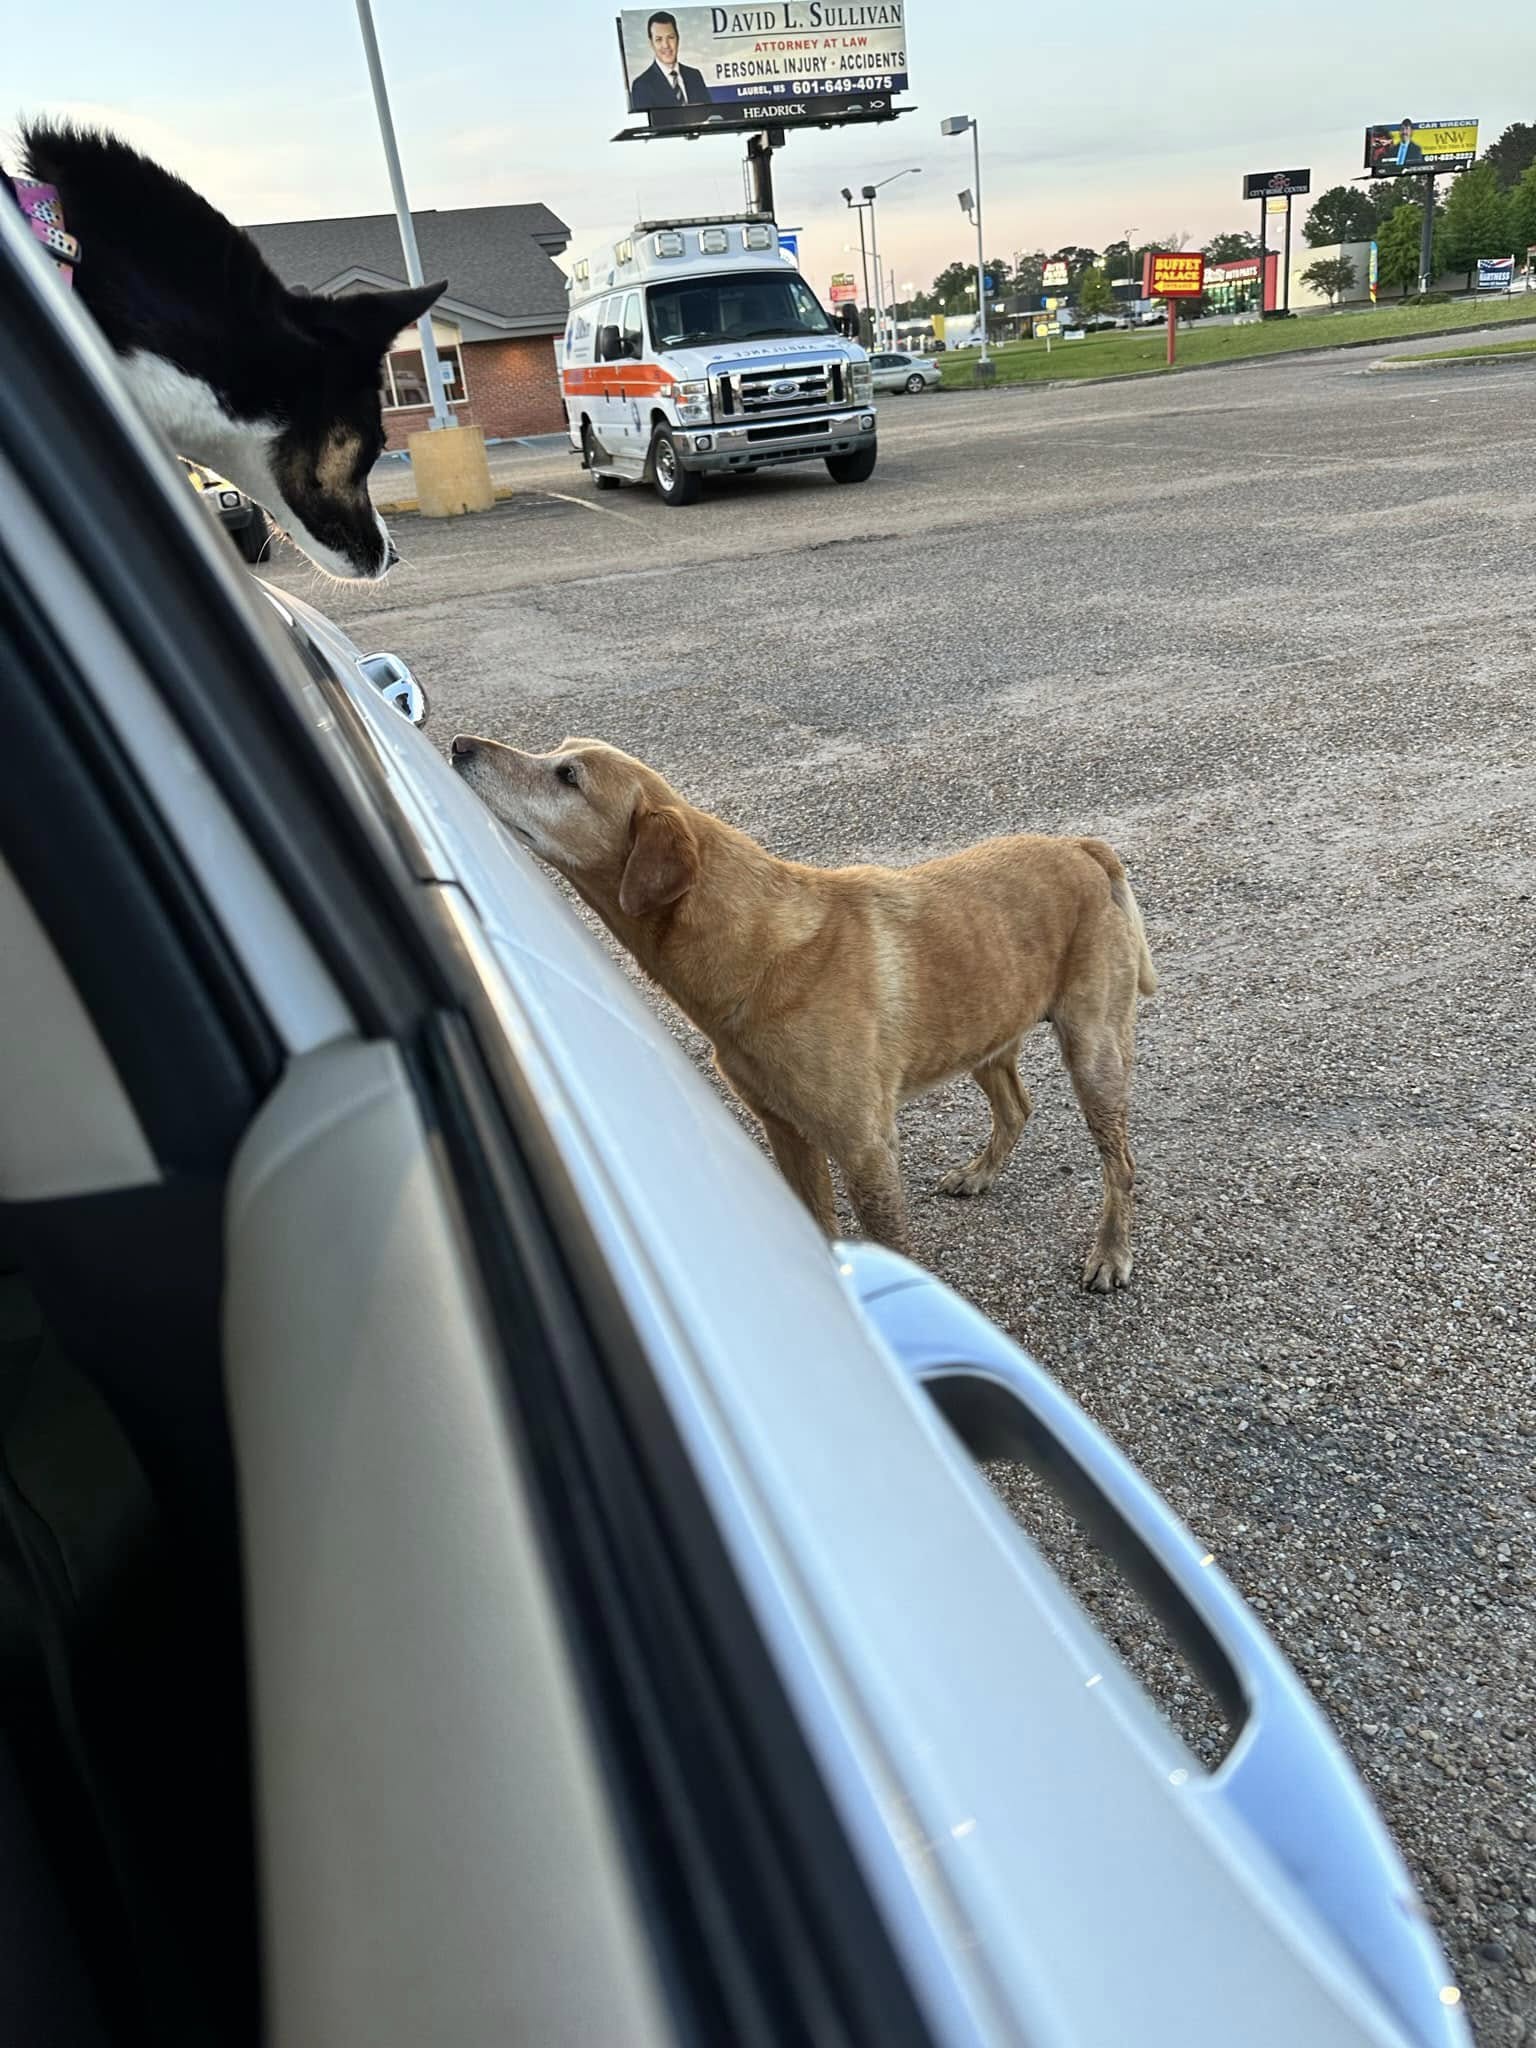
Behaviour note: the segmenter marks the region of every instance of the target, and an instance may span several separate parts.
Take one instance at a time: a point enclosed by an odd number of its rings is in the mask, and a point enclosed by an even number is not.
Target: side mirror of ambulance
[[[625,352],[621,335],[618,325],[603,325],[599,330],[598,345],[598,356],[601,361],[612,361],[620,359]]]

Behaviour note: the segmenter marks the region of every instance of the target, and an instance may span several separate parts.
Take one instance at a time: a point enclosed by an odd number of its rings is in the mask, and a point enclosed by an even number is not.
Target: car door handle
[[[1472,2048],[1458,1992],[1404,1863],[1326,1719],[1247,1603],[1141,1473],[1044,1370],[975,1309],[920,1268],[880,1247],[837,1246],[840,1273],[867,1318],[906,1373],[929,1394],[975,1458],[1021,1461],[1041,1476],[1162,1621],[1228,1716],[1235,1741],[1208,1786],[1245,1824],[1327,1925],[1419,2048]]]
[[[427,693],[404,661],[393,653],[382,652],[359,658],[358,666],[363,675],[399,711],[418,727],[424,724],[430,709]]]

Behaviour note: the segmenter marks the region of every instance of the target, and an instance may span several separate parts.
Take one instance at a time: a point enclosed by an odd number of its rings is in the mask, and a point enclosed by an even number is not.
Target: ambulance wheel
[[[845,454],[833,455],[826,458],[826,467],[834,482],[841,484],[859,483],[868,479],[876,468],[877,448],[873,443]]]
[[[684,468],[673,436],[665,426],[656,428],[652,443],[650,461],[655,490],[665,504],[676,507],[689,505],[697,501],[702,488],[699,474]]]
[[[600,490],[611,490],[619,487],[620,479],[605,468],[598,465],[599,450],[589,422],[583,422],[581,438],[583,461],[595,487]]]

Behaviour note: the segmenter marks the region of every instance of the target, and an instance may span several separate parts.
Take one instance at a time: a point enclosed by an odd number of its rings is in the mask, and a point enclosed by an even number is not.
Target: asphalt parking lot
[[[905,862],[1014,829],[1103,833],[1123,852],[1145,911],[1163,990],[1144,1010],[1133,1127],[1141,1187],[1136,1284],[1123,1297],[1086,1299],[1075,1284],[1099,1197],[1097,1162],[1044,1031],[1025,1048],[1037,1113],[1006,1175],[982,1203],[953,1203],[930,1190],[985,1126],[981,1096],[964,1082],[908,1110],[902,1128],[917,1255],[1017,1335],[1113,1433],[1221,1559],[1305,1675],[1384,1808],[1449,1944],[1481,2043],[1500,2048],[1536,2040],[1536,1780],[1528,1712],[1536,1633],[1536,742],[1531,733],[1536,664],[1536,367],[1375,371],[1355,353],[1108,386],[881,401],[881,466],[864,487],[836,488],[817,466],[719,485],[684,512],[638,490],[598,495],[562,454],[514,449],[497,460],[513,497],[471,521],[397,523],[404,564],[383,587],[317,593],[362,644],[399,651],[429,684],[440,743],[464,729],[543,748],[572,733],[607,737],[660,766],[686,793],[796,859]],[[312,593],[313,572],[288,556],[274,580]]]

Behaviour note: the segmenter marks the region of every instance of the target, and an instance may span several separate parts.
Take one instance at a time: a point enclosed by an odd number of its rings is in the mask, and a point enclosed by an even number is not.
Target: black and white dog
[[[253,241],[182,181],[111,135],[70,126],[36,124],[22,130],[27,178],[55,190],[68,234],[79,246],[73,286],[118,355],[123,376],[141,408],[177,451],[225,475],[254,499],[315,563],[340,578],[379,578],[396,558],[368,492],[368,475],[383,446],[380,388],[381,363],[395,335],[430,308],[445,283],[331,299],[290,291],[270,270]]]

